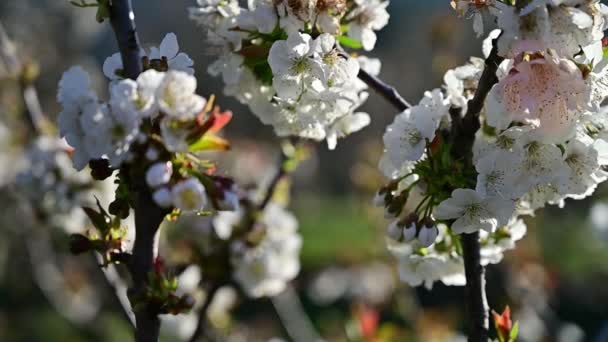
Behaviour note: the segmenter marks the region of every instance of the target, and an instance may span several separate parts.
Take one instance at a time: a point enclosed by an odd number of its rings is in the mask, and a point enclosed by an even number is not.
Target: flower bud
[[[375,207],[383,207],[385,204],[385,193],[381,192],[383,191],[381,189],[380,191],[376,193],[374,197],[372,202]]]
[[[437,226],[432,222],[428,220],[425,220],[424,224],[420,231],[418,235],[418,240],[423,247],[428,247],[432,245],[435,241],[438,236],[439,232]]]
[[[151,188],[155,188],[166,184],[170,181],[173,171],[172,163],[169,161],[165,162],[159,162],[154,164],[147,170],[146,175],[146,182]]]
[[[389,226],[387,230],[387,236],[391,239],[397,241],[401,241],[403,238],[403,230],[401,226],[398,225],[400,224],[399,220],[394,220]]]
[[[411,241],[416,238],[418,226],[419,226],[418,221],[418,215],[414,213],[410,213],[402,222],[403,222],[403,232],[404,240],[408,242]]]
[[[164,208],[169,208],[173,206],[173,200],[171,192],[168,188],[164,187],[163,187],[153,193],[153,199],[154,201],[159,207]]]
[[[411,223],[410,225],[406,225],[403,229],[403,237],[404,241],[408,242],[413,240],[416,238],[417,232],[417,227],[415,223]]]
[[[146,159],[147,159],[150,161],[156,161],[159,157],[159,153],[157,149],[153,147],[149,147],[146,152],[145,155]]]

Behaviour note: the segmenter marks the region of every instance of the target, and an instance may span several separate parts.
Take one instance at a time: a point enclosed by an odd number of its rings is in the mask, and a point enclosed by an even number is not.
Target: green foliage
[[[110,19],[110,0],[97,0],[97,3],[90,3],[83,0],[75,1],[77,0],[71,0],[70,3],[72,5],[80,8],[97,7],[96,20],[101,23],[106,19]]]

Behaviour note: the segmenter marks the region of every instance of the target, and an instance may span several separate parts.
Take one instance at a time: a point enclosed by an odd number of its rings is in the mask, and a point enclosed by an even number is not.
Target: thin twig
[[[106,268],[99,267],[100,270],[104,278],[107,289],[112,291],[121,310],[121,313],[127,322],[128,321],[134,330],[136,326],[135,316],[130,303],[127,293],[128,287],[118,272],[115,265],[110,264],[106,266]],[[95,261],[100,265],[103,261],[99,254],[95,253]]]
[[[208,310],[213,301],[214,297],[218,290],[221,287],[215,284],[210,286],[206,297],[205,302],[201,308],[198,313],[198,320],[196,328],[189,340],[189,342],[195,342],[201,337],[202,337],[205,331],[205,327],[207,324],[207,316]]]
[[[10,38],[1,21],[0,23],[0,78],[6,77],[13,78],[18,82],[22,95],[23,105],[28,113],[27,120],[32,132],[37,135],[43,134],[46,123],[46,119],[41,107],[37,91],[32,82],[31,75],[27,75],[30,64],[21,62],[18,54],[18,50],[14,43]]]
[[[276,188],[279,184],[281,180],[287,173],[287,172],[284,166],[285,162],[290,158],[282,151],[277,164],[277,169],[275,174],[268,186],[266,190],[265,194],[262,200],[258,206],[258,211],[263,211],[268,205],[272,199],[275,193]]]
[[[358,76],[361,80],[378,93],[394,106],[401,112],[411,107],[411,106],[399,93],[393,86],[387,84],[381,80],[377,77],[370,74],[366,71],[362,69],[360,69]]]
[[[307,315],[304,309],[301,301],[292,285],[288,284],[284,291],[271,299],[273,305],[282,324],[292,341],[297,342],[313,342],[324,341],[315,329],[310,319]]]

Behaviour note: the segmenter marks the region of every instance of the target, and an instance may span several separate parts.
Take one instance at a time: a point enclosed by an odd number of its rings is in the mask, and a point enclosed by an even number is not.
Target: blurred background
[[[432,291],[400,284],[396,274],[396,263],[384,247],[384,234],[387,224],[381,209],[370,206],[373,194],[384,181],[376,167],[381,154],[383,129],[392,121],[396,110],[374,94],[362,110],[371,114],[372,126],[341,141],[334,152],[320,144],[294,176],[291,207],[296,213],[304,240],[301,274],[286,293],[274,299],[240,300],[229,290],[225,291],[223,306],[233,308],[228,316],[218,303],[217,317],[211,319],[235,341],[294,340],[294,331],[320,335],[328,341],[462,341],[464,288],[436,284]],[[603,187],[591,198],[581,201],[568,201],[566,209],[548,208],[527,221],[528,234],[502,263],[488,268],[489,305],[498,312],[510,304],[514,319],[520,322],[520,341],[608,341],[608,189]],[[31,242],[28,225],[36,224],[15,211],[12,198],[2,195],[0,205],[0,341],[130,341],[129,326],[120,315],[110,291],[96,291],[90,284],[102,285],[105,280],[94,272],[95,262],[84,257],[74,258],[67,251],[67,236],[63,231],[36,227],[44,237]],[[72,7],[67,0],[0,1],[0,21],[17,47],[19,58],[40,70],[35,84],[45,115],[54,119],[60,109],[55,99],[58,80],[66,69],[78,63],[93,75],[96,88],[102,92],[106,84],[100,69],[105,58],[118,50],[109,25],[94,21],[95,10]],[[445,71],[466,62],[469,56],[481,56],[481,41],[474,36],[470,22],[455,17],[447,0],[393,0],[389,8],[391,22],[379,33],[377,49],[368,56],[382,59],[382,79],[395,86],[408,101],[416,103],[424,91],[440,86]],[[235,112],[226,134],[234,147],[220,162],[219,169],[247,183],[272,172],[280,150],[270,128],[262,125],[246,108],[221,93],[222,83],[205,72],[214,55],[207,48],[202,30],[187,18],[187,7],[195,5],[195,0],[134,0],[139,35],[144,46],[158,45],[167,32],[176,32],[181,50],[194,58],[200,95],[216,94],[218,104]],[[16,145],[28,139],[23,105],[17,85],[0,71],[0,119],[17,138],[10,141]],[[164,325],[164,341],[175,341],[186,327],[176,319]],[[9,158],[0,158],[0,176],[7,180],[13,167]],[[21,153],[17,147],[11,153]]]

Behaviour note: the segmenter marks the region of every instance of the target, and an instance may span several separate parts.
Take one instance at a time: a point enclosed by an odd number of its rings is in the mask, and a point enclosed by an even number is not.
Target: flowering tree
[[[466,286],[469,341],[489,340],[489,309],[485,293],[485,265],[496,263],[527,233],[521,216],[530,215],[547,204],[564,206],[566,199],[581,199],[592,194],[598,184],[607,179],[608,150],[606,114],[601,105],[608,95],[607,71],[602,40],[608,11],[596,0],[455,0],[450,3],[460,17],[471,17],[478,36],[484,35],[483,22],[490,20],[498,26],[483,42],[484,59],[474,57],[465,65],[446,72],[443,87],[426,92],[417,105],[410,105],[390,86],[378,79],[381,62],[358,54],[375,48],[376,32],[388,24],[387,0],[248,0],[246,7],[235,0],[198,0],[189,17],[200,25],[217,59],[207,68],[210,75],[222,78],[225,94],[236,98],[283,140],[277,174],[254,189],[245,189],[221,172],[205,151],[226,151],[231,144],[218,135],[233,115],[216,105],[213,95],[206,98],[196,94],[197,82],[189,55],[180,51],[176,35],[168,33],[157,47],[144,50],[139,43],[130,0],[99,0],[95,3],[71,1],[77,7],[97,7],[97,20],[111,23],[120,51],[106,59],[102,70],[107,79],[109,99],[103,101],[92,88],[89,76],[80,66],[66,70],[59,84],[57,100],[64,107],[58,118],[59,134],[68,143],[40,132],[28,155],[30,167],[17,178],[39,216],[51,220],[69,217],[56,225],[72,225],[70,250],[76,254],[94,251],[104,269],[126,266],[131,282],[122,302],[126,314],[133,322],[135,341],[158,341],[162,315],[196,311],[196,326],[189,340],[195,341],[206,333],[206,314],[221,286],[236,283],[247,297],[277,296],[299,272],[299,252],[302,244],[297,221],[277,197],[281,184],[306,156],[309,144],[324,141],[333,150],[339,140],[364,128],[372,121],[369,114],[356,111],[368,99],[370,88],[390,102],[398,113],[383,137],[384,151],[379,168],[389,180],[373,199],[392,221],[387,228],[387,247],[398,260],[401,281],[430,289],[437,280],[447,285]],[[157,255],[160,225],[167,221],[198,220],[212,215],[212,230],[204,232],[206,244],[189,247],[189,256],[180,266],[168,266]],[[173,269],[186,269],[195,264],[202,270],[193,288],[204,287],[207,298],[197,303],[181,289]],[[502,314],[493,313],[498,341],[513,341],[518,334],[508,309]],[[107,178],[114,182],[113,197],[90,199]],[[36,196],[39,190],[63,201],[50,208]],[[73,218],[81,206],[94,229],[78,233],[85,220]],[[129,237],[128,218],[134,218],[134,237]],[[89,169],[90,175],[75,172]]]

